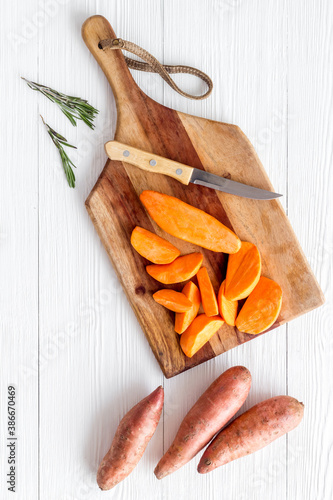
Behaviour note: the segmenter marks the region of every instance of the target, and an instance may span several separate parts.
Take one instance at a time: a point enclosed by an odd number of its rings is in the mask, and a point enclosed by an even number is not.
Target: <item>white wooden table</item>
[[[0,278],[1,330],[0,499],[85,500],[104,498],[128,500],[214,499],[235,500],[329,500],[333,498],[333,432],[332,191],[332,118],[333,110],[332,17],[333,3],[329,0],[159,0],[87,1],[71,0],[1,2],[0,24],[1,112],[1,155]],[[285,193],[282,202],[327,299],[325,306],[291,323],[170,380],[165,379],[134,316],[83,204],[106,161],[103,144],[114,135],[116,115],[114,100],[105,78],[81,39],[80,28],[86,18],[98,12],[108,18],[119,36],[143,46],[164,63],[193,65],[207,72],[215,82],[213,96],[204,102],[189,101],[172,92],[156,75],[133,74],[145,93],[168,106],[197,115],[238,124],[253,142],[277,192]],[[152,473],[155,465],[171,442],[183,416],[209,384],[226,368],[242,363],[252,371],[253,384],[245,409],[266,398],[280,393],[294,396],[305,403],[305,418],[300,427],[263,450],[201,477],[196,471],[199,456],[176,473],[159,482]],[[99,492],[95,481],[96,467],[109,446],[120,418],[138,401],[161,383],[165,389],[164,415],[141,461],[130,477],[109,493]],[[21,75],[65,92],[86,98],[101,111],[93,133],[81,122],[75,130],[56,106],[31,90],[19,79]],[[16,387],[17,463],[16,496],[7,490],[7,387],[12,383]],[[38,114],[79,148],[70,154],[76,164],[77,187],[73,191],[67,186],[57,152],[43,126]],[[177,83],[189,90],[203,90],[191,77],[176,76]]]

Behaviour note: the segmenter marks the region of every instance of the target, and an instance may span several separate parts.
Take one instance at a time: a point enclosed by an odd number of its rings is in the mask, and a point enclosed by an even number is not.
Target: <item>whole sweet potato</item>
[[[299,425],[303,417],[304,409],[304,405],[294,398],[287,396],[278,396],[259,403],[237,418],[217,435],[207,448],[202,456],[198,466],[198,472],[202,474],[206,473],[220,466],[239,458],[252,453],[264,447],[276,439],[290,431]]]
[[[236,366],[229,369],[220,375],[201,396],[191,409],[187,414],[181,424],[173,443],[157,465],[154,472],[157,478],[160,479],[177,470],[191,460],[209,441],[232,417],[237,412],[244,402],[249,392],[251,384],[251,375],[248,369],[242,366]]]
[[[141,458],[158,424],[162,411],[164,399],[164,391],[161,385],[154,391],[136,405],[124,416],[119,425],[111,445],[110,449],[103,459],[99,467],[97,475],[97,483],[102,490],[109,490],[115,486],[129,475],[135,467]]]

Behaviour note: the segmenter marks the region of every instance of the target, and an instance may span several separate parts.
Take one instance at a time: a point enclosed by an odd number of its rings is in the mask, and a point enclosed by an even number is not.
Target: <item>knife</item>
[[[148,152],[137,149],[117,141],[110,141],[105,144],[105,150],[108,156],[112,160],[121,161],[135,166],[143,170],[155,173],[163,174],[171,177],[186,185],[193,183],[221,191],[227,193],[247,198],[261,200],[269,200],[277,198],[283,195],[269,191],[254,187],[228,179],[222,177],[203,170],[198,169]]]

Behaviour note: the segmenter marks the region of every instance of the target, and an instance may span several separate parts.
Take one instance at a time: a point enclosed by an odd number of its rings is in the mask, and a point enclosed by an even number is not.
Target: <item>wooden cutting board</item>
[[[208,269],[216,291],[225,275],[227,256],[200,248],[167,235],[152,221],[139,200],[139,195],[145,188],[173,195],[209,213],[234,230],[241,239],[255,243],[260,250],[263,265],[262,274],[276,280],[283,289],[283,304],[279,318],[271,329],[283,324],[321,305],[324,301],[324,297],[304,255],[280,202],[276,200],[258,201],[241,198],[191,184],[187,187],[169,177],[146,172],[121,162],[107,160],[105,167],[86,202],[88,212],[104,245],[121,283],[155,356],[167,379],[256,337],[252,335],[240,333],[237,329],[225,325],[214,336],[191,360],[183,354],[179,345],[179,336],[174,331],[174,314],[157,304],[152,298],[152,293],[163,287],[144,271],[147,263],[130,245],[131,232],[137,224],[168,239],[184,254],[199,250],[204,256],[204,264]],[[98,44],[102,39],[117,38],[108,21],[101,16],[93,16],[86,21],[82,28],[83,39],[104,72],[112,88],[117,108],[117,121],[115,140],[173,160],[257,187],[269,190],[273,188],[253,147],[245,135],[237,126],[188,115],[166,107],[154,101],[141,91],[132,77],[121,50],[99,49]],[[183,285],[172,286],[180,291]]]

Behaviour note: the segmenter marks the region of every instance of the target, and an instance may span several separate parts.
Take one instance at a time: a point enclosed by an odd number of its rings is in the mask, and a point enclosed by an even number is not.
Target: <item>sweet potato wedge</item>
[[[236,316],[237,318],[238,305],[238,301],[230,301],[226,298],[224,294],[225,284],[225,279],[221,285],[218,294],[218,306],[220,315],[227,325],[231,326],[235,326]]]
[[[204,314],[200,314],[202,315],[197,316],[186,330],[181,336],[180,341],[180,345],[185,355],[191,358],[198,350],[202,348],[205,343],[217,332],[224,322],[220,316],[216,316],[208,317]]]
[[[200,293],[198,288],[191,280],[183,287],[182,293],[191,301],[192,305],[191,309],[189,311],[182,313],[176,313],[175,320],[175,330],[178,334],[182,334],[188,327],[192,322],[197,315],[200,307],[201,299]]]
[[[304,405],[294,398],[287,396],[278,396],[259,403],[237,418],[218,434],[209,445],[202,456],[198,466],[198,472],[202,474],[209,472],[220,466],[230,462],[236,459],[250,454],[264,447],[273,441],[297,427],[303,418],[304,409]]]
[[[201,297],[203,308],[205,313],[207,317],[214,316],[219,314],[218,306],[215,292],[213,287],[206,267],[203,267],[198,271],[197,276]]]
[[[254,244],[247,242],[242,242],[240,250],[236,253],[229,256],[226,277],[225,290],[224,295],[229,300],[240,300],[246,298],[256,286],[259,280],[261,271],[261,260],[259,252],[257,248]]]
[[[141,227],[136,226],[133,231],[131,237],[131,243],[134,249],[143,257],[155,264],[167,264],[172,262],[180,255],[180,251],[173,245],[166,240],[151,232]]]
[[[184,313],[192,308],[192,302],[182,293],[169,289],[162,289],[153,294],[154,300],[161,305],[172,311],[180,313]]]
[[[111,445],[110,449],[103,459],[99,467],[97,475],[97,482],[101,490],[109,490],[115,486],[129,475],[135,467],[141,458],[147,446],[157,427],[162,411],[164,399],[164,391],[161,385],[154,391],[136,405],[124,416],[119,425]]]
[[[149,265],[145,268],[148,274],[158,281],[164,284],[172,284],[186,281],[194,276],[200,268],[203,260],[203,257],[201,253],[194,253],[176,258],[172,263],[163,265]]]
[[[242,332],[252,334],[258,334],[266,330],[274,324],[280,312],[282,303],[282,291],[280,286],[274,281],[262,276],[257,285],[245,302],[236,320],[236,327]]]
[[[152,218],[159,226],[168,233],[183,240],[193,243],[207,249],[217,252],[234,253],[239,250],[241,243],[235,233],[209,214],[182,201],[174,197],[154,191],[147,190],[142,192],[140,196],[141,201]]]
[[[233,416],[241,407],[248,395],[251,385],[251,375],[247,368],[240,366],[235,366],[222,373],[209,387],[201,396],[187,414],[181,424],[173,442],[170,447],[157,465],[154,472],[157,478],[160,479],[174,472],[191,460],[210,440]]]

